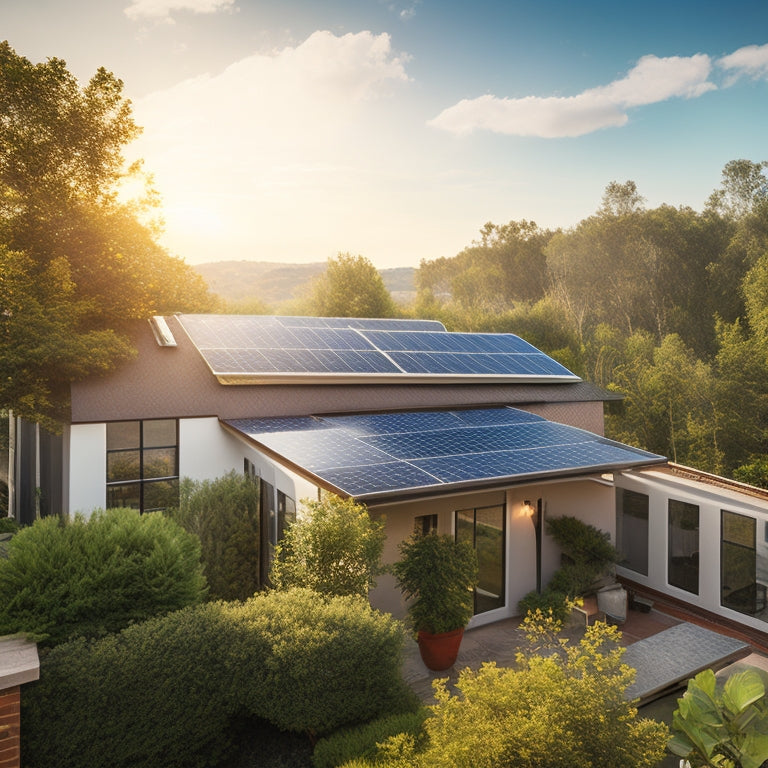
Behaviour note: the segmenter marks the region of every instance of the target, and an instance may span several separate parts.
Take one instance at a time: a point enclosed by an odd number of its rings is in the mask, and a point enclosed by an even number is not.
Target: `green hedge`
[[[20,530],[8,544],[7,559],[0,559],[0,634],[30,633],[46,645],[53,645],[78,636],[95,637],[119,630],[134,622],[199,602],[205,596],[205,580],[200,562],[200,547],[198,539],[159,513],[141,515],[130,508],[95,511],[88,520],[78,515],[72,521],[55,517],[44,518]]]
[[[375,761],[379,751],[377,745],[398,734],[409,734],[416,739],[420,736],[424,722],[429,714],[429,710],[422,706],[412,712],[405,712],[387,716],[354,728],[343,729],[317,742],[312,757],[314,768],[336,768],[356,759]]]
[[[320,733],[413,707],[413,696],[401,678],[403,628],[388,615],[376,612],[355,598],[325,599],[307,590],[261,594],[244,603],[210,603],[185,609],[129,628],[117,635],[90,642],[82,639],[56,647],[42,657],[40,681],[25,688],[22,706],[24,765],[30,768],[128,768],[199,768],[216,765],[226,752],[228,724],[238,716],[262,718],[280,729]]]

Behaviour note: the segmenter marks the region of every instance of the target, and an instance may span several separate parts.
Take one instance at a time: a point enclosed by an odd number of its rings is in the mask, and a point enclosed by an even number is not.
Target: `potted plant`
[[[464,630],[474,612],[474,589],[478,580],[478,563],[475,550],[469,542],[457,542],[450,535],[428,534],[416,534],[399,545],[401,559],[392,566],[392,571],[408,603],[408,620],[416,635],[422,659],[427,667],[435,671],[447,669],[455,663]]]

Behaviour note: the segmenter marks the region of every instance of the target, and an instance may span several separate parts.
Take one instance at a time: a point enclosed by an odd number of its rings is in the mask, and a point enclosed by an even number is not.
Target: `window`
[[[438,522],[438,514],[426,515],[416,516],[414,520],[414,533],[418,535],[426,535],[433,532],[437,532]]]
[[[177,506],[179,501],[178,478],[178,423],[176,419],[164,420],[111,422],[107,424],[107,508],[128,507],[146,512]]]
[[[284,492],[277,490],[277,501],[278,523],[277,536],[279,541],[283,538],[287,527],[296,520],[296,507],[295,500],[288,496]]]
[[[475,594],[475,615],[505,606],[505,571],[506,505],[499,505],[487,507],[455,511],[456,541],[470,541],[477,551],[479,570],[479,579]]]
[[[624,555],[620,565],[643,575],[648,575],[648,529],[649,497],[644,494],[622,488],[616,488],[616,527],[617,549]]]
[[[699,506],[672,499],[668,500],[668,584],[695,594],[699,594]]]
[[[721,510],[721,604],[736,611],[751,615],[759,614],[765,608],[766,598],[766,587],[764,581],[758,581],[758,573],[765,578],[766,560],[764,555],[758,555],[756,544],[756,520],[749,516]]]

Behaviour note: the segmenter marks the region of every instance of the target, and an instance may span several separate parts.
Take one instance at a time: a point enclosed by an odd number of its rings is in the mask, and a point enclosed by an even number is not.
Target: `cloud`
[[[231,9],[234,5],[235,0],[134,0],[129,6],[124,9],[124,14],[133,21],[145,18],[172,23],[171,13],[175,11],[187,11],[197,14],[211,14],[223,10]]]
[[[540,97],[532,96],[514,99],[486,95],[473,99],[463,100],[443,111],[428,124],[459,135],[480,129],[511,135],[553,138],[581,136],[604,128],[622,126],[629,120],[626,110],[675,98],[695,98],[717,87],[708,80],[711,69],[711,59],[703,53],[688,57],[661,58],[651,55],[643,57],[626,76],[607,85],[587,90],[573,97]]]
[[[768,78],[768,44],[763,46],[752,45],[740,48],[731,54],[720,58],[717,62],[718,66],[730,73],[732,77],[730,84],[741,76],[747,76],[755,79]]]
[[[329,205],[340,216],[348,216],[372,175],[379,171],[383,148],[396,141],[387,123],[392,114],[392,93],[409,79],[406,70],[407,56],[393,52],[389,35],[361,32],[339,36],[319,30],[299,45],[244,58],[219,73],[200,76],[134,101],[134,114],[145,133],[132,147],[152,170],[165,204],[168,228],[179,227],[193,240],[196,224],[189,211],[206,209],[211,221],[220,221],[227,230],[249,232],[252,250],[261,252],[256,244],[266,238],[289,241],[315,233],[316,248],[330,224]],[[185,242],[185,250],[200,246]]]

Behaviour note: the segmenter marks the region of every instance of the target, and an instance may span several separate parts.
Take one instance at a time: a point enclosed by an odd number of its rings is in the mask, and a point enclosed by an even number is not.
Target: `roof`
[[[440,322],[420,320],[224,315],[179,315],[179,322],[219,382],[226,385],[277,383],[428,383],[505,382],[550,383],[579,381],[578,377],[556,361],[513,333],[449,333]]]
[[[225,386],[219,382],[181,326],[179,317],[165,318],[176,345],[159,345],[148,322],[138,322],[131,328],[131,338],[137,349],[137,356],[105,376],[93,376],[71,385],[71,422],[78,423],[139,419],[215,416],[225,420],[252,417],[277,417],[345,411],[387,410],[429,408],[458,408],[479,405],[507,405],[532,406],[550,403],[600,403],[618,396],[577,378],[566,382],[511,382],[498,379],[460,383],[437,380],[417,382],[407,377],[384,383],[320,382],[318,377],[293,385],[288,396],[285,384],[265,383],[254,386]]]
[[[276,419],[242,419],[226,421],[227,426],[282,463],[329,490],[368,502],[473,488],[498,486],[547,478],[580,475],[665,463],[665,458],[515,408],[505,407],[328,416],[310,416]]]

